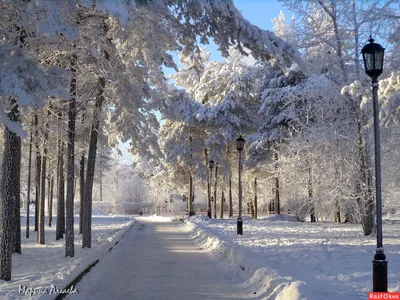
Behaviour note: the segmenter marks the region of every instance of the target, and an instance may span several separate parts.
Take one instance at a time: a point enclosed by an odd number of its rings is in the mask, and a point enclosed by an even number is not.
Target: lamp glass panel
[[[370,71],[374,69],[373,55],[370,53],[364,53],[364,58],[366,71]]]
[[[375,69],[378,70],[382,70],[383,68],[383,52],[379,51],[378,50],[375,54]]]

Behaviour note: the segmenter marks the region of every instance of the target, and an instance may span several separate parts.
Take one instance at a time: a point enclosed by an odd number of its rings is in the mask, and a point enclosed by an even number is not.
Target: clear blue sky
[[[271,19],[277,17],[281,11],[283,11],[287,20],[291,18],[292,14],[290,11],[283,7],[279,1],[275,0],[234,0],[234,4],[241,12],[243,16],[253,24],[263,29],[273,30],[273,24]]]
[[[274,23],[270,20],[279,16],[280,11],[284,12],[287,23],[292,18],[293,13],[288,10],[277,0],[233,0],[234,4],[236,7],[248,21],[262,29],[271,30],[272,32]],[[215,45],[210,45],[206,47],[211,54],[211,60],[220,60],[222,59]]]

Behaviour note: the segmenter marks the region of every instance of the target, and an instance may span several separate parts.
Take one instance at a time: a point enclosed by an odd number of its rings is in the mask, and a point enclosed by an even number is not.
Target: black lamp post
[[[208,175],[208,189],[209,187],[208,196],[208,204],[207,211],[207,215],[211,220],[211,187],[212,171],[213,167],[214,169],[214,164],[215,164],[213,160],[210,160],[208,164],[208,165],[210,168],[210,173]]]
[[[218,165],[219,164],[215,163],[215,177],[214,188],[213,205],[213,210],[212,215],[213,213],[213,218],[216,219],[217,217],[217,188],[218,178],[217,174],[218,170]]]
[[[241,173],[242,169],[241,158],[241,153],[244,148],[244,146],[245,140],[240,136],[237,140],[237,149],[239,153],[238,174],[239,174],[238,179],[238,191],[239,205],[239,209],[237,223],[237,234],[239,235],[243,235],[243,231],[242,210],[242,190]]]
[[[211,184],[212,170],[214,166],[214,162],[215,161],[211,160],[209,162],[209,167],[210,169],[208,179],[208,200],[207,215],[210,219],[212,217],[211,212]]]
[[[383,67],[384,51],[385,49],[379,44],[375,43],[371,36],[368,43],[370,44],[365,45],[361,51],[364,62],[366,74],[372,78],[373,107],[374,123],[375,164],[375,172],[376,182],[375,186],[376,190],[376,214],[377,236],[377,247],[373,262],[373,292],[387,292],[387,262],[383,247],[382,238],[382,208],[381,185],[381,172],[380,149],[379,117],[378,92],[378,82],[377,78],[382,74]]]

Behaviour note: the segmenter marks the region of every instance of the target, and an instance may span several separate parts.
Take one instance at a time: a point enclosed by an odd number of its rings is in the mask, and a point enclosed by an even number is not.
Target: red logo
[[[368,295],[368,299],[370,300],[374,299],[381,300],[379,299],[386,300],[400,300],[400,292],[369,292]]]

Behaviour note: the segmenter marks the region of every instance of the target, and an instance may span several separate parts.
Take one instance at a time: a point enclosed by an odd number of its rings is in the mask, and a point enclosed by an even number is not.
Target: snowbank
[[[56,217],[53,218],[53,227],[48,227],[46,222],[45,234],[46,242],[45,246],[37,243],[36,232],[33,232],[33,226],[31,226],[30,239],[25,238],[25,231],[26,217],[21,217],[22,233],[22,255],[17,254],[13,254],[12,269],[12,280],[8,282],[0,281],[0,299],[21,299],[27,297],[30,299],[53,299],[58,295],[41,294],[35,294],[34,289],[38,292],[46,289],[50,289],[52,285],[59,289],[65,289],[67,285],[71,282],[85,269],[108,252],[121,237],[128,230],[135,224],[136,220],[128,216],[92,216],[92,248],[81,249],[82,236],[78,234],[79,220],[75,217],[75,256],[72,258],[65,258],[65,243],[64,239],[57,241],[55,239],[55,231]],[[30,217],[30,224],[34,224],[34,219]]]
[[[193,236],[202,244],[203,249],[210,251],[217,251],[224,255],[230,262],[239,266],[250,274],[250,279],[245,283],[256,292],[256,295],[261,296],[265,299],[288,300],[303,300],[308,299],[304,292],[306,283],[300,281],[296,281],[289,277],[283,277],[272,271],[267,268],[260,268],[259,261],[251,259],[240,247],[229,241],[225,240],[209,227],[208,229],[208,223],[217,222],[221,223],[225,221],[227,224],[232,223],[232,220],[212,220],[205,216],[191,217],[186,223],[189,230],[193,232]],[[249,220],[249,218],[244,218],[244,221]],[[275,218],[281,220],[280,218]]]
[[[210,219],[205,216],[196,216],[189,218],[186,222],[187,228],[206,250],[219,252],[230,262],[242,268],[250,278],[245,284],[252,286],[257,295],[257,299],[277,299],[294,300],[298,299],[321,300],[347,299],[355,300],[368,298],[368,292],[372,290],[372,262],[375,250],[376,237],[363,235],[361,225],[353,224],[294,222],[293,219],[274,216],[265,219],[253,220],[244,217],[243,236],[237,236],[236,231],[236,219]],[[389,286],[389,291],[398,291],[400,287],[400,255],[400,220],[392,220],[392,222],[385,221],[383,227],[385,252],[388,260]]]

